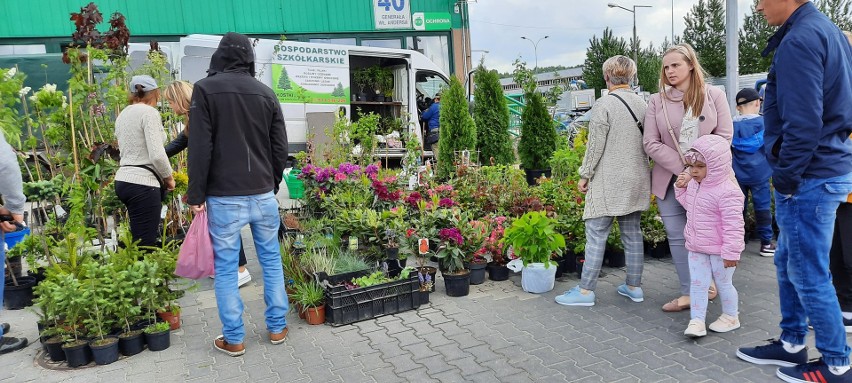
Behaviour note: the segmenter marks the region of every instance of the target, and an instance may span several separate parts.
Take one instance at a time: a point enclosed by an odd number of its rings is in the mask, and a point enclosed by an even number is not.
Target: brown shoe
[[[684,305],[680,305],[678,301],[678,298],[676,298],[662,306],[662,310],[666,312],[679,312],[690,308],[690,304]]]
[[[277,333],[269,333],[269,338],[271,342],[273,345],[277,345],[283,343],[286,339],[289,330],[286,326],[281,332]]]
[[[245,354],[245,347],[243,343],[237,344],[230,344],[225,340],[223,335],[219,335],[214,341],[214,347],[218,350],[228,355],[233,357],[240,356]]]

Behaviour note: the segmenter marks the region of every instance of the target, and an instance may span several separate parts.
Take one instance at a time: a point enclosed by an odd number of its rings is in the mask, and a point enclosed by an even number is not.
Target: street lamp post
[[[533,40],[523,36],[521,38],[530,42],[534,45],[535,63],[535,69],[537,69],[537,47],[538,43],[545,39],[549,38],[549,36],[547,35],[543,37],[534,42],[533,41]]]
[[[650,8],[653,6],[641,5],[634,5],[632,10],[621,6],[617,4],[613,3],[607,3],[608,7],[613,8],[620,8],[627,11],[632,13],[633,15],[633,59],[638,68],[638,43],[636,27],[636,8]]]

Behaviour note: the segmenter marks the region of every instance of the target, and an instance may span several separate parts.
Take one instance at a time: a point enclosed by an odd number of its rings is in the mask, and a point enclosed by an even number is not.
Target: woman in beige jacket
[[[666,229],[670,248],[680,284],[680,296],[662,306],[664,311],[680,311],[690,308],[690,276],[683,232],[686,221],[686,211],[676,200],[673,191],[673,182],[677,175],[684,171],[683,153],[690,149],[692,142],[700,136],[708,134],[720,135],[731,142],[733,133],[732,117],[724,92],[718,88],[706,84],[703,70],[692,47],[687,44],[679,44],[669,48],[663,56],[660,84],[661,92],[651,96],[645,116],[644,145],[646,152],[654,162],[651,177],[651,191],[657,198],[658,207]],[[716,292],[710,292],[711,300]]]

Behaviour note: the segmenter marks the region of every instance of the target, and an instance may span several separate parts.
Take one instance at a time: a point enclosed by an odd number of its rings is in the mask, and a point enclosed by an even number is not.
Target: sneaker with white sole
[[[684,335],[691,338],[696,338],[706,336],[707,332],[706,331],[705,322],[698,319],[694,319],[689,322],[687,329],[684,331]]]
[[[836,369],[825,364],[824,360],[820,359],[815,361],[788,367],[779,368],[776,372],[776,376],[785,382],[794,383],[806,383],[810,382],[831,383],[845,383],[852,382],[852,370],[847,370],[842,374],[836,374]]]
[[[238,287],[241,287],[245,285],[251,281],[251,276],[248,269],[246,268],[243,272],[239,272],[238,275]]]
[[[762,244],[760,248],[759,254],[764,257],[773,257],[775,253],[776,249],[776,245],[770,242],[771,243],[766,244]]]
[[[845,331],[847,334],[852,333],[852,319],[846,319],[844,316],[843,321],[843,322],[845,329]]]
[[[562,295],[556,296],[555,299],[556,303],[569,306],[594,306],[595,302],[595,295],[594,291],[588,291],[585,295],[581,290],[579,286],[577,286],[567,291]]]
[[[707,327],[712,331],[722,333],[728,332],[740,328],[740,323],[737,317],[726,314],[722,314],[719,318]]]
[[[807,363],[808,361],[808,348],[804,347],[796,353],[792,353],[785,350],[783,344],[780,340],[772,339],[769,344],[753,347],[743,347],[739,348],[736,354],[738,358],[751,363],[761,365],[775,365],[783,367],[790,367]]]
[[[644,295],[643,291],[641,287],[630,287],[626,284],[621,284],[623,285],[618,286],[617,291],[620,295],[627,297],[633,301],[638,303],[644,301]]]

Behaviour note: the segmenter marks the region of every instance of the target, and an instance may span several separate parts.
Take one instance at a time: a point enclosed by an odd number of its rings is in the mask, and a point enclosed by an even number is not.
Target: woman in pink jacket
[[[744,222],[742,211],[744,196],[733,175],[730,141],[715,135],[705,135],[695,140],[692,147],[685,156],[689,170],[680,174],[675,184],[675,196],[687,212],[687,221],[685,229],[686,248],[689,252],[688,263],[691,276],[691,319],[684,335],[692,337],[700,337],[706,335],[705,321],[708,301],[708,291],[711,281],[715,280],[722,305],[723,314],[714,322],[710,324],[709,329],[716,332],[728,332],[740,327],[738,316],[738,294],[732,283],[732,277],[744,246]]]
[[[694,140],[703,135],[712,134],[721,136],[730,142],[733,134],[732,116],[724,92],[718,88],[705,84],[703,70],[692,47],[687,44],[679,44],[669,48],[664,54],[660,82],[662,92],[651,96],[644,120],[644,143],[645,151],[655,163],[651,175],[651,191],[656,196],[660,214],[665,225],[670,248],[680,283],[680,296],[662,306],[664,311],[681,311],[690,308],[690,275],[683,233],[686,222],[686,212],[674,196],[673,186],[676,176],[685,170],[683,154],[691,148]]]

